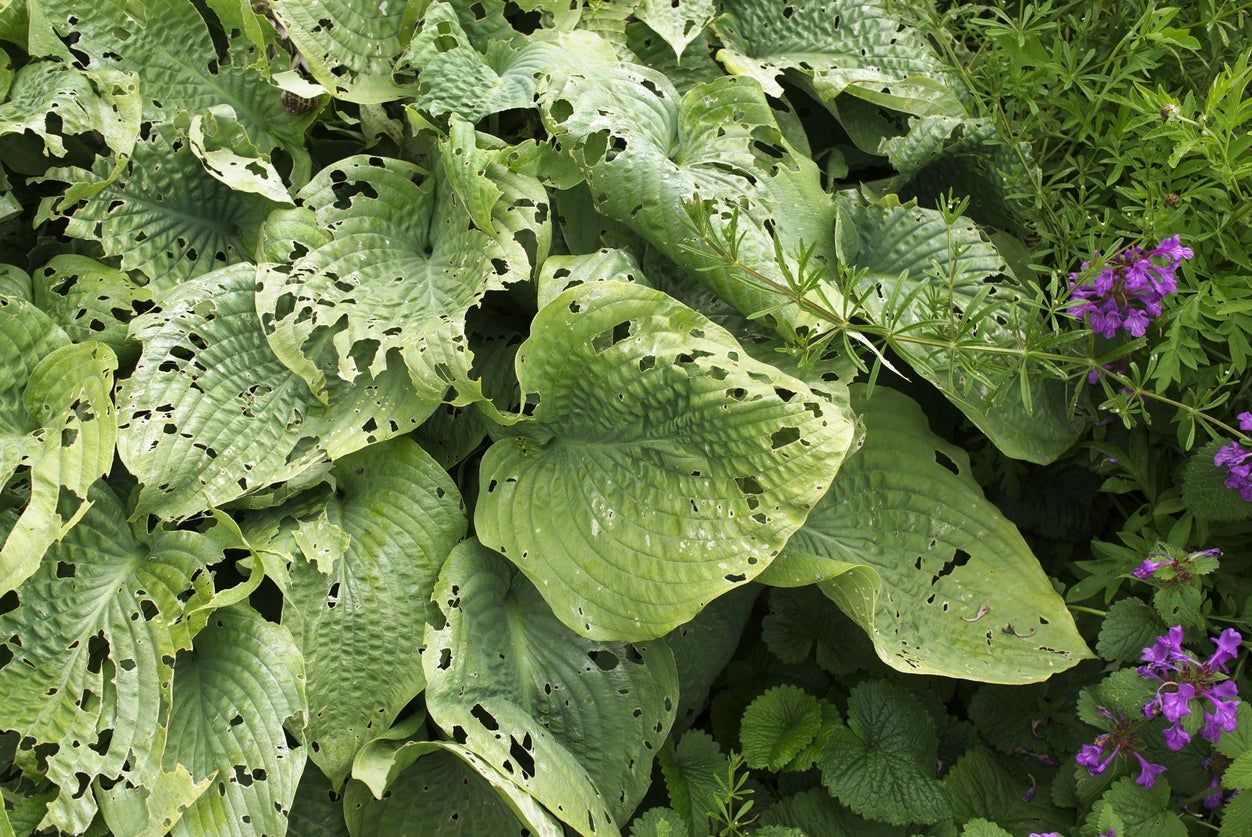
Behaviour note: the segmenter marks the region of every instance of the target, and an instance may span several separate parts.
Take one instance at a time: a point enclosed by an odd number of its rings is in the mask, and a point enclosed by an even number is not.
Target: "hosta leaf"
[[[155,532],[146,543],[139,541],[126,522],[124,508],[110,490],[100,483],[88,494],[91,505],[77,525],[50,549],[41,568],[17,590],[18,608],[0,617],[0,635],[11,658],[0,670],[0,729],[20,732],[23,744],[17,758],[29,766],[37,760],[35,749],[53,745],[53,754],[47,757],[47,778],[61,789],[48,811],[47,825],[78,832],[87,826],[96,810],[92,793],[79,794],[85,783],[99,778],[122,781],[114,788],[154,786],[159,782],[173,655],[189,645],[191,634],[204,620],[188,620],[187,613],[212,593],[207,567],[222,555],[208,538],[192,532]]]
[[[730,72],[748,75],[758,80],[769,94],[781,97],[784,93],[778,79],[786,72],[804,80],[822,101],[830,101],[843,92],[886,107],[923,115],[933,113],[963,115],[964,109],[951,88],[947,72],[920,32],[904,24],[882,0],[797,0],[783,4],[763,0],[729,0],[720,5],[724,13],[714,23],[723,45],[717,56]]]
[[[207,113],[194,115],[188,123],[187,134],[192,151],[212,176],[235,191],[258,194],[277,204],[292,204],[286,184],[271,162],[267,153],[253,142],[229,105],[212,106]]]
[[[1024,348],[1023,332],[1031,325],[1029,311],[1007,278],[1012,273],[996,249],[972,222],[961,218],[950,225],[939,211],[887,202],[879,204],[852,199],[844,205],[860,240],[853,264],[864,271],[858,282],[871,315],[898,328],[912,326],[911,335],[947,341],[948,336],[928,325],[916,326],[934,318],[950,320],[954,308],[977,323],[968,336],[988,345],[1011,349]],[[1016,371],[978,369],[983,381],[961,366],[959,358],[950,351],[902,341],[896,349],[921,375],[934,384],[1008,456],[1040,463],[1050,463],[1067,450],[1077,438],[1078,426],[1068,418],[1064,383],[1044,375],[1032,376],[1030,407],[1023,400]]]
[[[434,597],[444,623],[428,625],[422,663],[427,680],[427,705],[432,719],[479,757],[505,775],[580,834],[613,834],[638,804],[650,782],[651,760],[674,721],[678,682],[672,655],[664,643],[638,644],[608,643],[585,639],[569,631],[553,615],[534,587],[503,559],[472,540],[455,549],[442,570]]]
[[[337,98],[359,103],[383,103],[409,94],[391,80],[392,66],[411,33],[419,4],[404,0],[383,4],[375,0],[322,0],[315,4],[299,0],[272,0],[271,7],[274,15],[303,57],[312,76]]]
[[[103,819],[111,834],[138,837],[162,837],[169,833],[185,812],[207,789],[212,780],[208,777],[196,783],[186,768],[180,764],[170,771],[160,773],[148,785],[137,787],[120,784],[106,790],[102,788],[96,792]]]
[[[62,138],[97,131],[116,157],[123,158],[131,153],[139,134],[139,102],[134,78],[112,70],[96,74],[81,72],[61,62],[33,62],[17,71],[7,100],[0,104],[0,135],[33,132],[43,140],[45,155],[58,158],[67,155]],[[55,132],[49,127],[49,115],[59,119]]]
[[[141,90],[145,120],[170,119],[181,110],[197,114],[217,105],[229,105],[246,127],[251,139],[266,152],[280,145],[296,156],[303,155],[303,134],[310,117],[286,113],[282,105],[281,94],[256,68],[237,66],[222,61],[204,20],[190,0],[147,0],[139,5],[119,0],[108,0],[84,5],[76,0],[33,0],[32,4],[46,19],[58,36],[72,42],[75,51],[88,57],[90,67],[124,72],[142,68]]]
[[[165,518],[185,517],[303,474],[316,465],[416,428],[436,404],[418,399],[403,369],[390,369],[377,379],[360,381],[351,389],[332,379],[325,404],[314,397],[303,380],[277,360],[263,336],[253,301],[255,269],[247,264],[222,269],[178,288],[163,301],[163,307],[136,319],[132,335],[144,343],[138,366],[118,392],[125,420],[118,442],[118,454],[142,484],[138,508]]]
[[[540,94],[545,127],[584,173],[597,212],[625,225],[744,314],[771,311],[770,318],[783,329],[823,326],[817,318],[732,267],[703,240],[687,211],[695,197],[708,202],[709,224],[726,238],[734,216],[739,261],[781,286],[787,283],[776,257],[775,235],[791,270],[801,245],[810,249],[818,262],[834,260],[834,206],[820,183],[817,166],[787,143],[758,83],[745,77],[725,77],[692,88],[680,97],[670,81],[661,74],[630,63],[591,74],[570,74],[552,82]]]
[[[745,711],[739,728],[745,761],[751,767],[777,772],[815,738],[822,726],[822,711],[818,700],[799,687],[784,685],[768,690],[754,700]]]
[[[882,660],[898,670],[1004,683],[1026,683],[1041,680],[1090,656],[1067,610],[1017,530],[984,497],[970,474],[966,454],[931,434],[920,408],[904,395],[879,386],[869,399],[858,388],[853,404],[864,417],[867,433],[863,448],[850,457],[839,478],[813,512],[804,528],[792,538],[777,566],[792,564],[812,570],[808,582],[831,576],[822,589],[868,632]]]
[[[932,823],[950,814],[950,804],[941,784],[934,776],[937,741],[932,724],[921,704],[899,686],[880,680],[865,682],[853,689],[849,702],[847,727],[836,730],[820,763],[823,783],[839,800],[861,815],[893,824]]]
[[[542,235],[536,218],[547,215],[545,192],[535,180],[512,174],[497,163],[486,163],[485,173],[455,170],[458,155],[449,146],[433,177],[414,164],[376,157],[351,157],[322,170],[298,195],[301,205],[313,211],[318,237],[310,241],[294,240],[300,255],[290,267],[263,269],[257,305],[275,352],[318,391],[326,384],[313,360],[328,340],[337,355],[337,376],[351,383],[365,366],[375,377],[383,373],[393,349],[402,357],[417,388],[426,396],[439,401],[450,383],[467,378],[469,366],[463,317],[489,291],[529,276],[530,259],[517,237],[523,228]],[[466,191],[486,185],[496,188],[501,197],[481,213],[466,210],[467,203],[480,206]],[[493,234],[477,227],[473,216],[485,214],[499,227]],[[462,156],[473,151],[472,134],[467,148],[461,147]]]
[[[543,308],[517,355],[518,379],[538,403],[530,420],[517,426],[526,435],[499,440],[484,456],[475,522],[481,540],[510,558],[535,583],[561,620],[585,637],[652,639],[689,620],[713,599],[761,573],[830,484],[852,442],[852,419],[844,407],[814,394],[806,385],[748,357],[727,331],[660,292],[622,282],[597,282],[570,289]]]
[[[342,795],[335,792],[329,781],[320,771],[306,768],[301,777],[288,819],[287,837],[350,837],[345,819]]]
[[[681,57],[686,47],[701,34],[704,28],[712,19],[714,12],[714,4],[712,0],[643,0],[638,17],[663,38],[672,48],[676,56]]]
[[[399,837],[415,833],[415,826],[420,825],[420,833],[432,837],[475,837],[489,835],[493,837],[525,837],[534,833],[523,825],[498,792],[460,755],[449,750],[433,748],[396,776],[382,800],[374,799],[364,784],[352,781],[345,790],[344,809],[349,831],[355,837]]]
[[[6,374],[0,380],[0,484],[7,484],[21,465],[30,495],[24,510],[9,530],[0,553],[0,594],[15,589],[38,568],[41,557],[86,508],[82,503],[90,486],[112,466],[117,421],[111,395],[116,358],[104,344],[93,342],[74,344],[39,309],[16,298],[0,297],[0,361]],[[71,502],[64,491],[80,502]]]
[[[309,718],[306,737],[310,747],[309,757],[339,787],[361,745],[386,728],[424,685],[419,656],[425,614],[419,605],[429,599],[443,560],[466,532],[467,520],[456,486],[444,471],[412,441],[397,439],[339,459],[330,475],[336,489],[311,492],[248,523],[249,542],[289,555],[293,560],[285,593],[282,624],[289,628],[305,662]],[[312,560],[308,528],[323,521],[342,535],[330,543],[329,568]]]
[[[305,763],[306,748],[287,744],[284,724],[298,733],[306,720],[301,656],[286,629],[266,621],[244,604],[213,612],[205,629],[196,636],[193,649],[179,654],[174,671],[174,691],[164,763],[169,770],[183,764],[195,780],[213,779],[211,786],[184,814],[171,833],[175,837],[210,834],[237,837],[286,833],[287,819]]]
[[[53,257],[46,265],[35,271],[33,278],[33,301],[42,309],[76,342],[95,340],[105,344],[122,360],[133,360],[138,353],[138,345],[128,342],[129,321],[152,306],[152,294],[150,289],[133,281],[128,274],[88,257],[72,254],[62,254]]]
[[[674,653],[680,681],[680,699],[674,728],[677,734],[685,731],[703,709],[713,684],[736,650],[760,590],[750,584],[719,597],[690,621],[676,628],[665,636],[666,643]]]
[[[164,124],[138,143],[121,176],[69,212],[66,233],[72,237],[98,242],[106,255],[119,258],[123,270],[142,273],[158,295],[191,278],[246,258],[255,242],[255,231],[275,204],[258,195],[236,192],[204,170],[185,137],[172,127]],[[104,178],[107,160],[96,165],[95,179]]]

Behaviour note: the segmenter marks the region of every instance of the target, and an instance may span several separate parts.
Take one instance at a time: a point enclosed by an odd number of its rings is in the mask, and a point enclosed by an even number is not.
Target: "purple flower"
[[[1161,684],[1143,709],[1144,716],[1150,719],[1160,715],[1170,722],[1163,735],[1167,748],[1177,751],[1190,742],[1192,735],[1181,724],[1182,719],[1191,715],[1194,701],[1206,701],[1209,707],[1203,714],[1202,737],[1216,745],[1222,734],[1236,729],[1239,701],[1236,684],[1227,678],[1228,665],[1237,657],[1242,638],[1238,632],[1229,628],[1210,640],[1217,648],[1206,662],[1201,663],[1182,650],[1183,631],[1180,626],[1174,626],[1151,646],[1143,649],[1142,659],[1146,664],[1138,668],[1140,675]]]
[[[1252,451],[1246,450],[1235,440],[1220,447],[1213,459],[1215,466],[1226,469],[1227,475],[1225,483],[1227,488],[1238,491],[1243,501],[1252,501]],[[1246,432],[1252,432],[1252,413],[1240,413],[1240,428]],[[1245,427],[1244,415],[1250,419]]]
[[[1149,762],[1136,752],[1134,755],[1140,765],[1141,771],[1135,782],[1144,788],[1151,789],[1155,784],[1159,776],[1166,771],[1166,766],[1155,764]]]
[[[1143,562],[1133,571],[1133,575],[1138,579],[1145,580],[1154,575],[1156,571],[1170,563],[1169,559],[1158,561],[1152,561],[1150,557],[1143,560]]]
[[[1049,832],[1045,833],[1031,833],[1028,837],[1059,837],[1059,834],[1056,832]]]
[[[1114,338],[1120,329],[1136,337],[1143,337],[1152,320],[1160,316],[1162,299],[1176,290],[1176,272],[1182,261],[1193,257],[1193,250],[1182,246],[1178,235],[1161,240],[1156,248],[1146,252],[1140,247],[1131,247],[1111,257],[1088,284],[1081,282],[1079,273],[1071,274],[1071,295],[1074,301],[1068,305],[1073,316],[1084,318],[1093,331],[1105,338]],[[1091,261],[1082,263],[1083,272],[1091,267]]]
[[[1246,433],[1252,432],[1252,412],[1242,412],[1237,416],[1240,428],[1240,430]]]

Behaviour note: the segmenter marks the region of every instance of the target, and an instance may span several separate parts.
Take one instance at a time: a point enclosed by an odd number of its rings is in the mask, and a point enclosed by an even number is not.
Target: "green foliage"
[[[1252,442],[1236,416],[1249,406],[1252,17],[1241,0],[989,3],[952,0],[403,0],[109,0],[0,3],[0,679],[0,835],[511,835],[605,837],[1002,837],[1009,834],[1244,834],[1252,821],[1252,719],[1246,706],[1214,747],[1195,708],[1183,722],[1195,739],[1173,752],[1143,706],[1171,689],[1136,672],[1143,650],[1174,624],[1201,663],[1221,629],[1252,630],[1247,508],[1212,461],[1222,445]],[[1196,252],[1143,337],[1105,340],[1069,313],[1070,277],[1085,262],[1176,234]],[[1116,752],[1097,776],[1073,760],[1091,742]],[[1138,754],[1166,768],[1153,788],[1137,782]],[[1246,693],[1243,658],[1229,676]]]

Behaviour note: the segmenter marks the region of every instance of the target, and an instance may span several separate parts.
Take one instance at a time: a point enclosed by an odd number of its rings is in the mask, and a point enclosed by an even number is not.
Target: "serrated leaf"
[[[17,468],[23,467],[29,495],[23,511],[8,529],[0,555],[0,594],[13,590],[36,571],[43,555],[88,507],[85,503],[89,487],[111,468],[117,420],[111,394],[117,359],[104,344],[93,342],[74,344],[37,307],[16,298],[0,297],[0,360],[6,373],[0,381],[0,484],[10,483]],[[62,502],[63,489],[79,502]]]
[[[932,435],[920,408],[903,394],[879,386],[868,399],[863,388],[854,389],[854,406],[867,425],[867,438],[770,571],[769,583],[801,584],[820,581],[824,592],[867,631],[883,661],[902,671],[1017,684],[1037,681],[1069,668],[1090,655],[1070,616],[1017,530],[986,500],[970,474],[966,453]]]
[[[377,377],[385,371],[393,349],[406,364],[414,385],[425,398],[441,401],[448,386],[456,384],[467,398],[470,360],[465,347],[464,317],[487,293],[529,276],[530,259],[516,236],[524,228],[541,238],[539,217],[547,214],[545,193],[538,183],[489,162],[487,173],[456,172],[453,146],[447,148],[434,176],[414,164],[377,157],[349,157],[322,170],[296,196],[318,231],[312,241],[297,228],[291,265],[268,265],[261,270],[257,307],[273,351],[320,393],[327,383],[317,364],[328,344],[335,357],[335,375],[349,383],[366,371]],[[486,181],[487,175],[503,195],[489,212],[499,228],[494,234],[478,229],[465,203],[466,180]],[[262,232],[275,243],[292,227]],[[287,225],[290,217],[279,215],[273,221]]]
[[[1167,780],[1159,779],[1153,788],[1147,789],[1137,786],[1130,777],[1119,779],[1096,803],[1087,819],[1093,826],[1103,814],[1106,807],[1125,823],[1125,833],[1133,835],[1143,834],[1158,837],[1186,837],[1188,830],[1177,814],[1170,810],[1170,786]]]
[[[387,727],[424,686],[419,655],[425,614],[417,604],[428,600],[445,557],[464,536],[468,524],[458,491],[446,473],[412,441],[396,439],[340,459],[329,474],[336,489],[312,492],[247,521],[248,540],[254,545],[288,555],[293,560],[284,599],[282,624],[289,629],[304,658],[309,715],[306,738],[310,746],[309,758],[340,788],[360,747]],[[342,537],[331,542],[328,571],[310,561],[301,537],[305,524],[321,520],[337,528]]]
[[[1252,831],[1252,793],[1244,793],[1240,794],[1228,802],[1222,810],[1222,824],[1219,837],[1240,837]]]
[[[688,837],[691,833],[681,817],[671,809],[658,807],[648,810],[631,824],[630,837]]]
[[[934,776],[937,741],[932,722],[917,699],[887,681],[866,681],[853,689],[849,701],[847,727],[834,732],[826,753],[819,763],[824,786],[857,814],[897,825],[912,823],[930,824],[950,815],[951,805],[942,785]]]
[[[47,264],[35,271],[33,278],[33,302],[42,309],[76,342],[95,340],[105,344],[122,360],[133,360],[138,352],[138,346],[128,341],[128,323],[137,315],[152,306],[152,293],[148,288],[133,281],[128,274],[88,257],[72,254],[62,254],[53,257]]]
[[[793,686],[778,686],[761,694],[745,710],[740,727],[742,750],[746,763],[754,768],[777,772],[814,739],[822,727],[822,709],[817,699],[800,688]]]
[[[961,837],[1013,837],[1010,833],[995,823],[980,818],[966,822],[961,832]]]
[[[761,636],[772,653],[785,663],[797,664],[804,662],[813,653],[820,669],[842,676],[871,665],[876,661],[872,644],[849,618],[845,615],[815,586],[794,588],[775,588],[769,594],[770,613],[762,620]]]
[[[1112,673],[1080,692],[1077,705],[1079,718],[1086,724],[1109,731],[1111,722],[1100,710],[1104,710],[1116,716],[1135,718],[1142,716],[1144,706],[1152,697],[1155,691],[1152,682],[1140,676],[1134,668],[1127,668]]]
[[[810,837],[821,835],[846,835],[850,837],[908,837],[912,832],[908,829],[862,818],[839,804],[823,788],[813,788],[783,798],[765,810],[760,819],[762,825],[798,828]]]
[[[1183,502],[1200,519],[1212,521],[1234,521],[1245,520],[1252,516],[1252,503],[1243,500],[1238,491],[1229,488],[1224,484],[1228,472],[1214,464],[1214,457],[1225,442],[1218,440],[1201,446],[1188,458],[1181,471],[1181,482]]]
[[[1101,627],[1096,650],[1102,658],[1111,662],[1138,661],[1143,649],[1151,645],[1156,637],[1163,634],[1167,626],[1160,619],[1153,610],[1137,598],[1126,598],[1113,603]]]
[[[839,207],[860,238],[853,264],[865,272],[858,276],[858,291],[865,294],[870,317],[919,337],[946,341],[951,336],[924,324],[933,318],[950,321],[954,308],[980,324],[971,338],[1012,351],[1024,348],[1024,331],[1030,324],[1007,263],[979,228],[965,217],[949,224],[939,211],[901,205],[891,199],[876,203],[848,197]],[[1080,427],[1069,417],[1065,385],[1046,375],[1031,375],[1031,402],[1023,401],[1016,370],[979,370],[981,380],[962,367],[959,356],[948,349],[900,342],[893,346],[916,371],[940,389],[1007,456],[1043,464],[1054,461],[1076,441]],[[994,283],[995,296],[985,296]]]
[[[1246,752],[1235,758],[1222,774],[1222,783],[1225,787],[1243,790],[1252,790],[1252,752]]]
[[[275,204],[259,195],[236,192],[204,170],[185,137],[167,123],[153,130],[146,139],[140,141],[117,179],[107,183],[86,200],[68,211],[66,234],[82,240],[98,242],[106,256],[119,258],[123,271],[143,273],[158,298],[179,283],[246,258],[255,242],[255,230]],[[78,177],[73,184],[88,184],[105,179],[110,165],[107,160],[97,162],[94,175]]]
[[[709,829],[708,818],[716,810],[717,800],[723,796],[722,786],[728,769],[728,760],[710,735],[702,730],[695,729],[685,732],[676,744],[668,744],[659,752],[658,761],[671,807],[679,814],[688,831],[694,835],[705,835]]]
[[[196,782],[212,778],[212,785],[183,815],[170,833],[175,837],[209,834],[251,837],[259,833],[285,834],[288,816],[306,760],[306,748],[287,744],[284,725],[299,733],[305,720],[302,659],[287,630],[264,620],[244,603],[212,614],[206,628],[196,636],[192,650],[180,653],[174,668],[173,702],[169,717],[169,737],[163,761],[169,771],[183,764]]]
[[[659,292],[620,282],[601,282],[572,288],[541,310],[517,356],[518,379],[538,401],[532,417],[514,428],[526,434],[497,441],[484,457],[475,520],[480,539],[508,557],[532,579],[562,621],[586,637],[642,639],[658,637],[694,616],[715,597],[754,578],[765,568],[828,486],[851,444],[853,431],[850,415],[800,382],[746,356],[728,332]],[[562,507],[564,516],[553,521],[546,510]]]
[[[678,683],[672,655],[663,643],[635,644],[600,642],[581,638],[560,624],[535,589],[503,559],[472,540],[455,548],[442,571],[433,598],[445,621],[427,625],[423,657],[428,711],[438,726],[464,740],[464,746],[514,782],[565,823],[578,830],[616,829],[634,809],[650,783],[651,760],[673,723]],[[583,723],[589,712],[598,719],[593,726]]]
[[[182,286],[165,298],[162,307],[135,320],[132,335],[144,344],[138,366],[118,391],[124,421],[118,444],[119,456],[141,483],[139,510],[166,518],[185,517],[301,475],[324,462],[413,429],[434,409],[435,403],[418,398],[404,370],[392,368],[375,380],[364,379],[351,389],[332,377],[325,404],[316,398],[301,379],[274,356],[261,331],[253,301],[254,267],[245,264],[222,269]]]
[[[1027,802],[1022,798],[1033,786],[1033,779],[1017,775],[983,749],[973,749],[960,758],[943,779],[943,784],[952,803],[953,817],[958,824],[981,818],[995,822],[1000,827],[1013,833],[1059,831],[1066,831],[1071,824],[1060,812],[1039,798]]]
[[[0,617],[0,632],[10,660],[0,668],[0,729],[15,730],[23,737],[17,760],[31,770],[38,759],[36,748],[53,747],[46,763],[46,776],[60,791],[48,810],[46,825],[75,833],[90,823],[97,807],[93,793],[80,794],[84,781],[114,780],[116,793],[131,788],[165,789],[161,766],[174,653],[190,646],[190,637],[204,622],[188,615],[213,592],[206,567],[222,557],[210,539],[193,532],[155,531],[146,542],[138,540],[126,522],[123,504],[101,483],[87,495],[91,506],[60,542],[51,547],[40,569],[16,590],[20,607]]]

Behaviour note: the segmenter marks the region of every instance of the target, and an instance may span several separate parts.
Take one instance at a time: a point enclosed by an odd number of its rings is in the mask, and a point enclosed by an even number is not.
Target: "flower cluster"
[[[1145,252],[1141,247],[1131,247],[1111,257],[1088,285],[1080,281],[1080,273],[1071,274],[1071,294],[1075,301],[1070,303],[1070,314],[1084,318],[1095,332],[1106,338],[1113,338],[1120,329],[1135,337],[1143,337],[1150,322],[1161,315],[1161,301],[1177,288],[1175,273],[1182,261],[1193,257],[1193,249],[1182,246],[1178,235],[1162,239],[1156,248]],[[1092,264],[1087,261],[1081,266],[1084,273]]]
[[[1227,469],[1225,484],[1228,488],[1238,491],[1244,501],[1252,501],[1252,451],[1246,449],[1235,440],[1220,448],[1214,458],[1214,465]],[[1243,412],[1238,415],[1240,430],[1246,433],[1252,433],[1252,412]]]
[[[1228,666],[1237,656],[1242,637],[1236,630],[1228,628],[1212,641],[1217,648],[1206,662],[1199,662],[1182,649],[1183,633],[1181,626],[1174,626],[1151,646],[1143,650],[1142,659],[1146,664],[1138,668],[1140,675],[1161,684],[1144,708],[1145,718],[1163,716],[1171,725],[1164,732],[1165,743],[1172,750],[1179,750],[1191,740],[1192,735],[1183,721],[1191,715],[1194,701],[1207,701],[1209,708],[1205,711],[1199,728],[1201,736],[1215,745],[1223,733],[1234,731],[1236,724],[1236,713],[1239,703],[1235,683],[1227,678]]]
[[[1169,568],[1167,579],[1170,582],[1180,582],[1189,580],[1192,576],[1192,568],[1200,558],[1219,558],[1223,552],[1217,548],[1194,552],[1182,557],[1171,555],[1164,552],[1154,552],[1142,561],[1132,572],[1135,578],[1142,580],[1152,578],[1163,568]]]
[[[1100,706],[1099,713],[1112,723],[1113,731],[1096,736],[1094,743],[1083,745],[1076,756],[1077,763],[1085,767],[1090,775],[1095,776],[1104,773],[1118,756],[1124,753],[1134,756],[1141,770],[1135,782],[1145,788],[1152,788],[1160,774],[1167,770],[1164,766],[1148,762],[1136,749],[1138,724],[1132,720],[1112,713]]]

